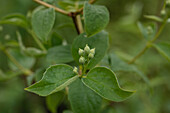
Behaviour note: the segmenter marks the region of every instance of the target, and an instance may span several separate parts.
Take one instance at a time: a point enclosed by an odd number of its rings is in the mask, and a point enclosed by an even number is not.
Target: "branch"
[[[66,11],[55,6],[49,4],[40,0],[33,0],[36,2],[46,7],[50,8],[54,8],[55,10],[56,11],[60,13],[65,15],[70,16],[70,13]]]
[[[154,43],[160,35],[163,30],[163,29],[165,26],[168,19],[168,17],[166,17],[163,22],[155,36],[151,41],[149,41],[141,51],[142,52],[140,52],[127,64],[131,64],[135,62],[138,58],[144,54],[147,49],[148,51],[148,47],[149,49],[151,44],[152,46],[152,43]]]

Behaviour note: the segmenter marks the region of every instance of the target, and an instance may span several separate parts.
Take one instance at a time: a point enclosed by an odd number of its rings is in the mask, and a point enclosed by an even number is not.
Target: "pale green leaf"
[[[24,89],[30,92],[31,92],[35,93],[41,96],[47,96],[51,94],[61,90],[63,89],[74,81],[79,77],[74,75],[76,74],[73,72],[73,68],[67,65],[63,65],[65,64],[61,65],[55,65],[51,66],[47,69],[43,75],[43,78],[38,82]]]
[[[156,21],[157,22],[163,22],[163,19],[157,16],[153,15],[144,15],[145,18]]]
[[[102,98],[100,96],[90,89],[83,84],[80,79],[77,79],[74,83],[69,86],[69,92],[68,97],[71,104],[72,109],[74,112],[75,113],[98,113],[98,112],[100,109],[102,101]]]
[[[155,47],[160,53],[161,54],[169,61],[170,61],[170,43],[165,43],[161,42],[163,43],[158,43],[153,45],[153,47]]]
[[[18,61],[16,62],[19,62],[24,68],[29,69],[34,65],[35,61],[35,59],[31,57],[27,56],[23,54],[17,49],[9,49],[9,53]],[[8,59],[8,63],[10,68],[11,69],[15,71],[18,70],[18,69],[14,63],[9,60]]]
[[[53,26],[55,21],[55,12],[53,8],[44,9],[40,8],[36,10],[35,10],[32,15],[32,24],[33,30],[39,38],[40,39],[43,41],[47,41],[48,37],[49,34],[52,29]]]
[[[25,16],[21,14],[12,14],[8,15],[0,20],[0,24],[9,24],[19,26],[24,28],[28,28],[29,26],[29,24]]]
[[[106,7],[102,6],[95,5],[91,5],[86,2],[84,8],[84,12],[83,10],[84,17],[85,31],[89,37],[90,36],[93,35],[99,32],[105,28],[109,22],[109,13]]]
[[[97,68],[93,68],[91,71],[90,70],[86,76],[87,77],[82,79],[82,80],[84,84],[93,90],[97,93],[104,98],[109,100],[118,102],[121,101],[125,100],[131,96],[134,92],[130,91],[123,90],[119,85],[115,74],[109,69],[104,67],[95,67]]]
[[[20,36],[19,32],[17,32],[18,41],[21,51],[25,54],[29,56],[36,57],[38,57],[46,54],[47,53],[39,49],[32,47],[28,47],[26,48],[23,43],[22,41],[21,34]]]
[[[107,50],[109,43],[108,44],[109,39],[108,37],[108,33],[104,31],[101,32],[91,37],[87,38],[85,34],[84,33],[78,36],[74,41],[72,45],[72,55],[76,62],[79,64],[79,59],[80,57],[78,53],[79,48],[84,49],[84,48],[86,45],[87,43],[88,45],[91,49],[94,48],[95,48],[96,52],[93,59],[91,59],[90,64],[89,62],[88,67],[89,69],[93,67],[100,62],[100,61],[104,56]]]

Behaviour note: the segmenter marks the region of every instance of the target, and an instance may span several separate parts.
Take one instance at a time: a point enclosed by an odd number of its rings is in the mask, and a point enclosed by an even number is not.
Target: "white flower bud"
[[[94,54],[90,53],[88,56],[88,58],[92,59],[94,56]]]
[[[149,35],[153,33],[153,30],[151,26],[148,26],[147,28],[147,32]]]
[[[84,64],[85,62],[85,58],[81,56],[79,59],[79,63]]]
[[[79,51],[78,52],[81,57],[84,53],[84,50],[79,48]]]
[[[95,54],[95,48],[94,48],[90,50],[90,53]]]
[[[78,71],[77,67],[74,67],[73,71],[74,73],[78,73]]]
[[[90,53],[90,49],[88,45],[87,43],[84,49],[85,53],[89,54]]]

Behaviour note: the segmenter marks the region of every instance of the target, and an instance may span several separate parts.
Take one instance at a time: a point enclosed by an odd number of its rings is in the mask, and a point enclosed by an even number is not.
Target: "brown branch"
[[[54,8],[55,10],[56,11],[60,13],[65,15],[70,16],[70,13],[66,11],[55,6],[49,4],[40,0],[33,0],[36,2],[46,7],[50,8]]]

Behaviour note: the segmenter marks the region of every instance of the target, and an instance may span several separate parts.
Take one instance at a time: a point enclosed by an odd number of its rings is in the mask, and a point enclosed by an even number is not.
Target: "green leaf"
[[[108,37],[108,33],[103,31],[91,37],[87,38],[84,32],[83,34],[82,34],[77,37],[74,41],[72,45],[72,55],[76,62],[80,65],[79,62],[79,57],[80,57],[78,53],[79,48],[84,49],[84,48],[86,45],[87,43],[90,48],[95,48],[96,52],[94,58],[92,59],[91,60],[88,66],[88,70],[89,69],[93,67],[97,64],[99,63],[99,62],[104,56],[107,50],[109,44],[108,42],[109,38]]]
[[[17,61],[18,62],[24,67],[27,69],[29,69],[34,65],[35,61],[35,59],[31,57],[27,56],[23,54],[17,49],[9,49],[9,52]],[[18,70],[18,69],[15,64],[14,64],[9,60],[8,62],[10,69],[14,70],[14,71]]]
[[[130,65],[122,60],[112,52],[106,56],[106,61],[105,63],[101,63],[101,65],[105,65],[109,67],[110,67],[111,70],[115,72],[121,72],[119,71],[128,72],[134,72],[138,74],[147,84],[149,84],[149,80],[147,76],[139,70],[138,69],[136,66],[132,65]]]
[[[88,73],[85,79],[84,77],[82,80],[84,84],[93,90],[97,93],[104,98],[112,101],[116,101],[117,102],[122,101],[126,99],[131,96],[134,92],[130,91],[123,90],[119,85],[115,74],[109,69],[104,67],[98,67],[94,68],[89,72]]]
[[[157,25],[154,23],[147,25],[149,26],[145,26],[140,22],[137,23],[137,24],[140,31],[143,36],[146,40],[149,40],[153,39],[153,38],[157,32]]]
[[[28,28],[29,26],[29,24],[25,16],[21,14],[12,14],[8,15],[0,20],[0,24],[9,24],[19,26],[24,28]]]
[[[36,57],[42,56],[46,54],[46,52],[42,51],[39,49],[32,47],[28,47],[26,48],[23,43],[22,41],[21,34],[20,36],[19,32],[17,32],[17,35],[20,48],[23,53],[29,56]]]
[[[105,28],[109,22],[109,13],[106,7],[103,6],[91,5],[86,2],[84,8],[84,18],[85,30],[88,36],[94,35],[95,34],[99,32]]]
[[[51,113],[57,113],[57,108],[59,104],[60,104],[63,99],[65,94],[64,93],[60,91],[60,92],[55,93],[50,95],[46,97],[46,104],[48,108]]]
[[[82,83],[80,79],[77,79],[76,81],[69,86],[69,89],[68,98],[71,104],[72,109],[74,113],[98,113],[98,112],[100,109],[102,101],[102,98],[93,91],[87,87]]]
[[[73,72],[73,68],[67,65],[62,64],[64,65],[54,65],[49,67],[44,74],[42,79],[38,82],[24,89],[30,92],[32,92],[37,94],[41,96],[47,96],[51,94],[59,91],[63,89],[68,85],[72,83],[72,82],[78,78],[79,77],[74,75],[76,74]]]
[[[63,45],[59,46],[53,47],[48,50],[47,57],[46,56],[47,60],[48,61],[53,64],[60,63],[67,63],[73,61],[73,58],[71,54],[71,47],[68,45],[64,46]]]
[[[169,61],[170,61],[170,43],[161,42],[163,43],[158,43],[153,45],[153,47],[155,47],[160,53],[161,54]]]
[[[157,22],[163,22],[163,19],[157,16],[153,15],[144,15],[145,18],[156,21]]]
[[[55,21],[55,12],[53,8],[45,9],[40,8],[38,9],[33,12],[32,19],[32,26],[34,31],[39,38],[43,41],[47,41],[48,36],[50,32],[51,31]]]
[[[61,36],[55,32],[53,32],[51,36],[50,43],[50,44],[52,47],[55,46],[62,45],[63,40]]]
[[[73,113],[73,112],[69,110],[65,110],[65,111],[62,112],[64,113]]]
[[[15,72],[13,71],[3,72],[0,68],[0,81],[6,81],[13,78],[18,76],[22,74],[23,73],[19,71]]]

